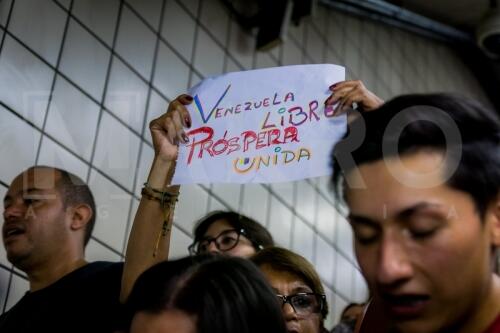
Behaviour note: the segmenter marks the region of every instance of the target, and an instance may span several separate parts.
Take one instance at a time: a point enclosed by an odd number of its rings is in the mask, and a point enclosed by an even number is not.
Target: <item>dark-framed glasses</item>
[[[194,255],[203,253],[207,253],[210,246],[210,243],[214,242],[215,246],[219,251],[224,252],[228,251],[234,248],[239,242],[241,234],[245,236],[245,229],[230,229],[222,232],[215,237],[206,237],[201,240],[190,245],[188,249],[191,255]]]
[[[282,307],[287,303],[291,305],[296,314],[302,316],[307,316],[316,313],[320,313],[323,309],[324,305],[326,301],[326,296],[322,294],[312,293],[298,293],[291,295],[276,295],[282,303]]]

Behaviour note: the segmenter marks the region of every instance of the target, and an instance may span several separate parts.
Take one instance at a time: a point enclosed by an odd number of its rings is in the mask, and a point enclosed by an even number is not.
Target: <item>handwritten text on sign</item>
[[[332,109],[324,108],[324,102],[331,93],[328,88],[332,84],[344,80],[345,74],[344,68],[336,65],[298,65],[231,73],[204,80],[188,92],[194,97],[194,102],[188,108],[192,118],[192,128],[186,132],[189,138],[189,143],[181,146],[173,181],[174,184],[227,182],[232,183],[265,183],[296,180],[330,174],[329,157],[332,145],[341,138],[346,130],[346,116],[334,117]]]

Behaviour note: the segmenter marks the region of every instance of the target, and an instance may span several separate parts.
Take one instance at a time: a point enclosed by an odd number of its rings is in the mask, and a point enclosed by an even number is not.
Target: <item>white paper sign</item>
[[[332,173],[329,164],[331,150],[335,142],[339,141],[346,131],[346,116],[333,116],[333,109],[324,107],[324,102],[331,93],[328,86],[345,79],[345,71],[343,67],[332,65],[297,65],[230,73],[204,80],[189,91],[195,100],[188,108],[192,118],[192,127],[185,132],[189,138],[189,144],[180,146],[176,170],[173,180],[174,184],[227,182],[225,183],[266,183],[296,180],[326,175]]]

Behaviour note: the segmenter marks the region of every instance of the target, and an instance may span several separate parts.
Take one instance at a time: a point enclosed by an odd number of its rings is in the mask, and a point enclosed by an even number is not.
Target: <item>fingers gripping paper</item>
[[[194,101],[188,108],[192,118],[192,126],[186,133],[189,138],[189,143],[180,147],[176,170],[173,180],[173,184],[204,183],[266,183],[297,180],[312,177],[327,175],[331,172],[329,165],[329,156],[332,147],[346,132],[346,116],[333,117],[333,109],[325,108],[324,102],[331,93],[328,88],[331,84],[344,80],[345,74],[344,68],[336,65],[298,65],[230,73],[206,79],[191,89],[189,93],[194,97]]]

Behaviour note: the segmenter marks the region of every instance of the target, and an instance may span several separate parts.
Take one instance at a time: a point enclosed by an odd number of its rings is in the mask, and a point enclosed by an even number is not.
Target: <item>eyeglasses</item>
[[[296,314],[302,316],[306,316],[310,315],[314,313],[318,313],[322,311],[326,302],[326,296],[322,294],[310,293],[299,293],[292,295],[276,295],[282,302],[283,307],[286,303],[290,304]]]
[[[209,244],[213,242],[219,251],[224,252],[228,251],[234,248],[238,244],[240,239],[240,235],[246,236],[244,229],[237,230],[235,229],[231,229],[229,230],[225,230],[215,237],[206,237],[201,240],[190,245],[188,249],[191,255],[194,255],[208,252]]]

